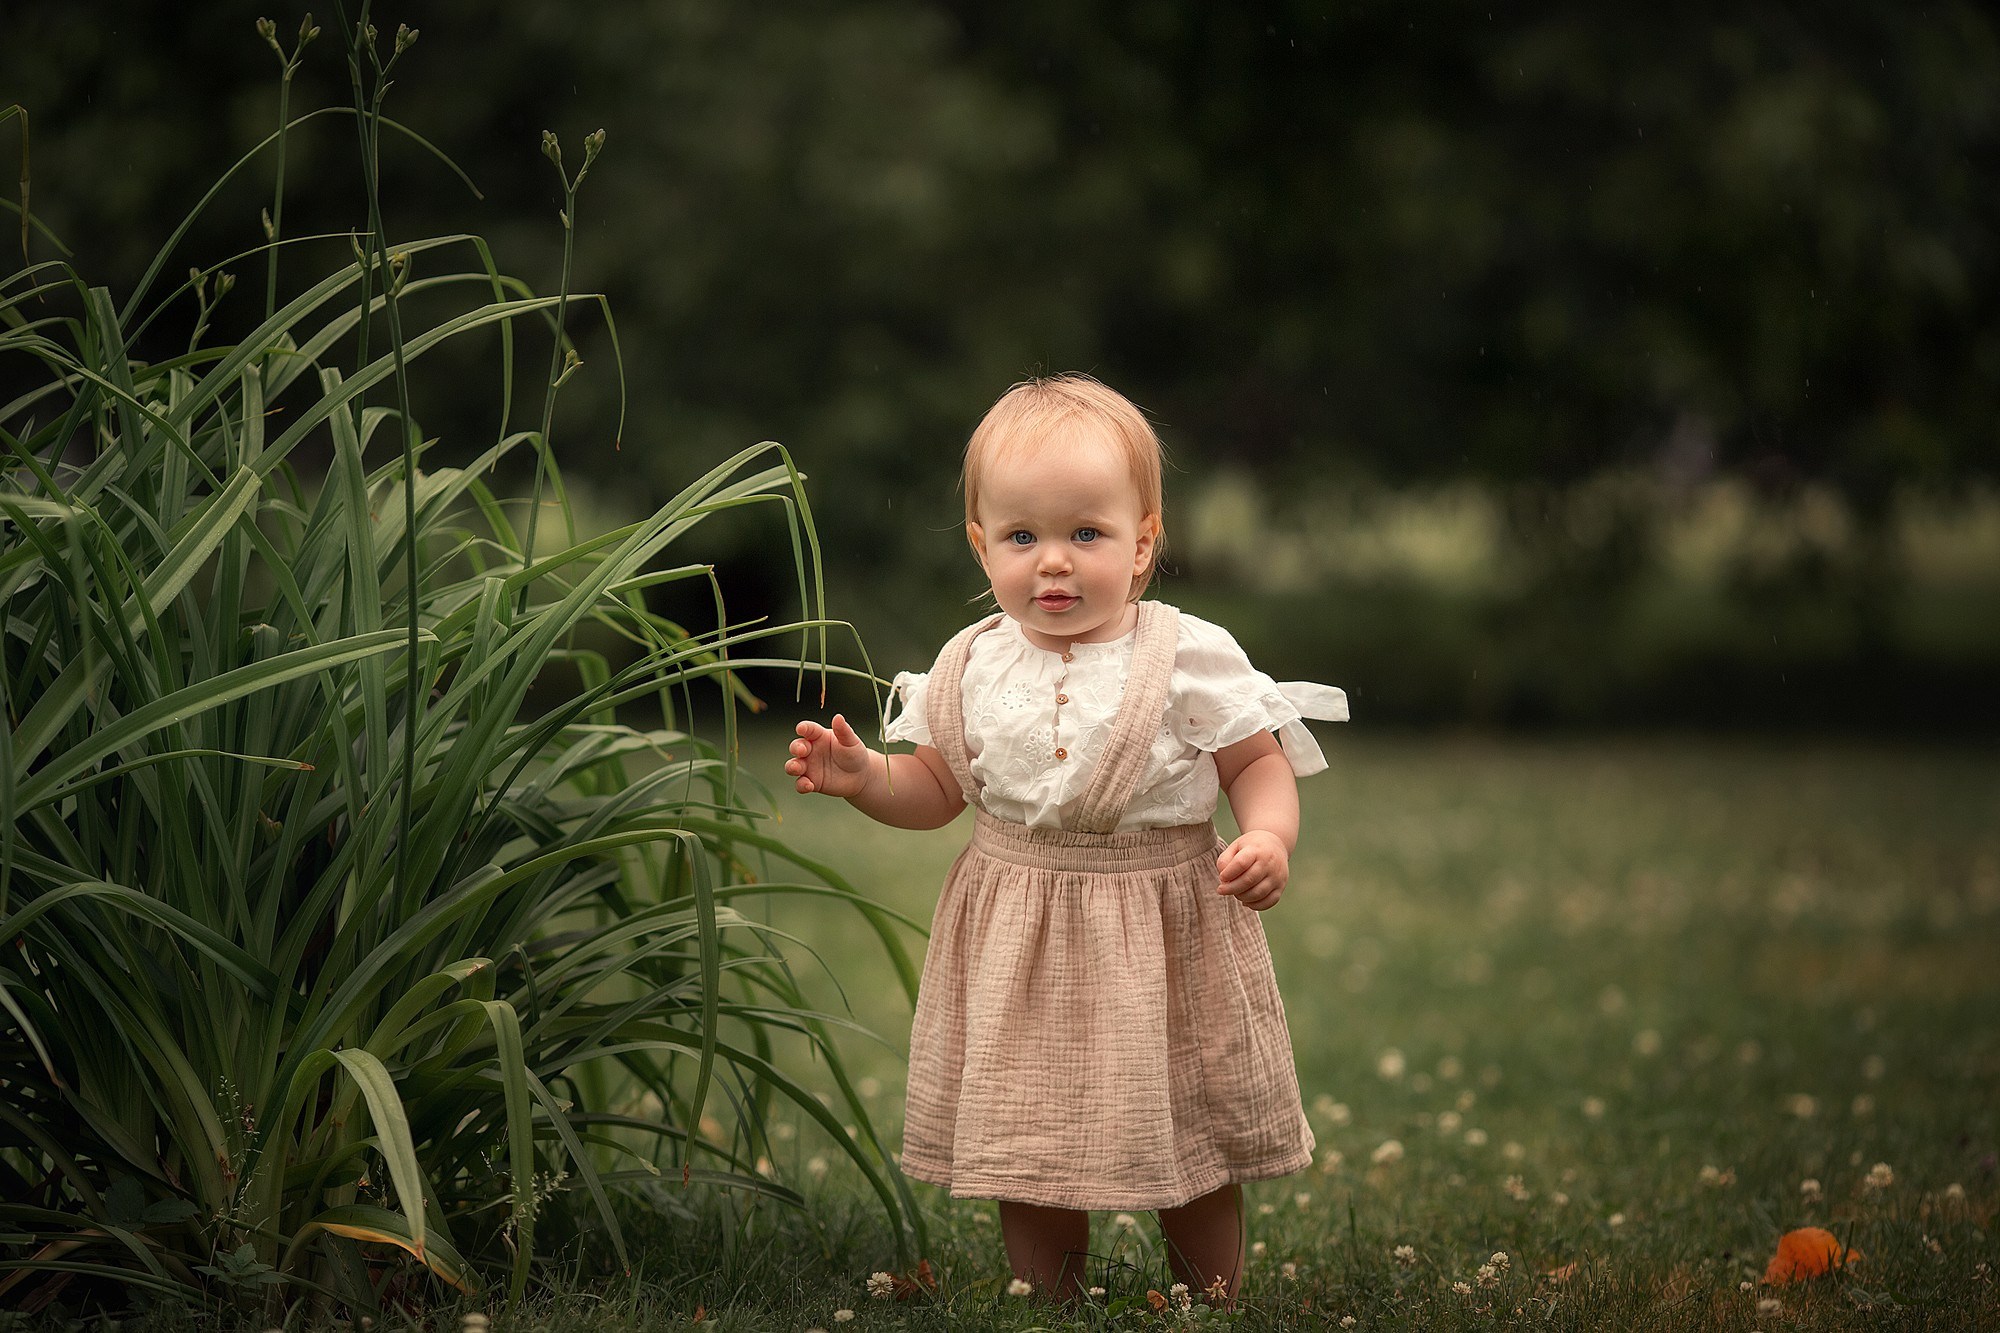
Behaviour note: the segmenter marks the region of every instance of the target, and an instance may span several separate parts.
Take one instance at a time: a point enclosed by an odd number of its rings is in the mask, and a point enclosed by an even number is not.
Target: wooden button
[[[1055,751],[1055,757],[1059,760],[1066,760],[1067,756],[1067,752],[1066,748],[1058,747]]]
[[[1069,701],[1069,696],[1065,693],[1058,693],[1055,700],[1059,704],[1067,704]]]
[[[1063,662],[1068,663],[1073,661],[1073,652],[1066,651],[1060,655]]]

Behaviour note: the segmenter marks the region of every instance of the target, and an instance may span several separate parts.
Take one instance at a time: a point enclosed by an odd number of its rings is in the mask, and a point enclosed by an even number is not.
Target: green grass
[[[1998,1322],[1995,1152],[2000,1146],[2000,768],[1975,751],[1644,740],[1534,742],[1371,738],[1333,734],[1333,771],[1302,784],[1308,828],[1286,899],[1266,917],[1322,1166],[1249,1189],[1254,1255],[1239,1314],[1193,1321],[1250,1330],[1336,1327],[1350,1314],[1361,1328],[1981,1328]],[[1129,1231],[1100,1214],[1092,1232],[1106,1305],[1066,1315],[1001,1295],[1005,1265],[993,1206],[914,1186],[929,1223],[939,1295],[905,1302],[869,1301],[862,1283],[894,1260],[891,1236],[858,1178],[817,1129],[779,1130],[772,1171],[808,1196],[806,1212],[743,1197],[667,1203],[627,1232],[643,1271],[631,1282],[583,1277],[508,1320],[519,1329],[681,1328],[700,1306],[721,1330],[1164,1327],[1143,1296],[1168,1281],[1150,1217]],[[964,826],[922,835],[880,828],[834,802],[778,795],[787,842],[834,862],[884,903],[925,920]],[[789,908],[781,923],[835,964],[856,1017],[884,1038],[840,1043],[879,1124],[898,1125],[908,1013],[875,943],[852,913]],[[1849,1273],[1781,1290],[1752,1289],[1783,1230],[1826,1225],[1866,1255]],[[833,983],[793,947],[804,993],[838,1009]],[[752,771],[775,777],[782,737],[750,735]],[[1479,1289],[1475,1271],[1497,1250],[1512,1260],[1496,1289]],[[1866,1184],[1877,1162],[1894,1172],[1886,1189]],[[1404,1147],[1398,1162],[1372,1160],[1390,1139]]]
[[[1322,1168],[1251,1188],[1254,1259],[1236,1328],[1437,1327],[1673,1328],[1978,1327],[1998,1320],[1995,1151],[2000,1145],[2000,769],[1979,752],[1722,742],[1366,740],[1335,734],[1332,771],[1302,785],[1308,829],[1287,898],[1266,917]],[[992,1207],[918,1185],[944,1284],[937,1300],[871,1303],[861,1283],[891,1260],[890,1242],[827,1146],[802,1129],[773,1166],[816,1200],[805,1218],[765,1204],[665,1230],[672,1245],[718,1233],[650,1291],[684,1317],[702,1303],[723,1329],[831,1327],[835,1309],[854,1309],[853,1329],[1157,1325],[1151,1311],[1059,1317],[998,1295],[1005,1266]],[[776,802],[792,845],[833,861],[883,902],[924,920],[964,828],[918,834],[880,828],[835,803],[781,793]],[[851,1072],[896,1125],[909,1017],[856,920],[831,912],[785,922],[837,965],[856,1015],[886,1041],[846,1040]],[[1784,1229],[1829,1226],[1867,1257],[1849,1273],[1785,1291],[1751,1290]],[[1151,1219],[1129,1232],[1100,1215],[1092,1232],[1110,1302],[1166,1286]],[[1475,1271],[1497,1249],[1510,1254],[1509,1274],[1488,1294]],[[781,738],[771,735],[748,762],[774,776]],[[840,1004],[825,976],[804,976],[806,992]],[[1400,1162],[1374,1163],[1387,1140],[1404,1145]],[[1865,1183],[1877,1162],[1894,1172],[1886,1189]],[[1567,1282],[1542,1275],[1576,1263]]]

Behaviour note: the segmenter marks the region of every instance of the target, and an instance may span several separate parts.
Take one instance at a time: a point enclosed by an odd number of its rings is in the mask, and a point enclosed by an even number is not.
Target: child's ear
[[[965,527],[966,538],[982,570],[986,568],[983,527],[977,521],[968,521]]]
[[[1148,514],[1142,520],[1139,528],[1135,551],[1134,573],[1135,577],[1145,572],[1151,563],[1154,550],[1163,529],[1159,514]]]

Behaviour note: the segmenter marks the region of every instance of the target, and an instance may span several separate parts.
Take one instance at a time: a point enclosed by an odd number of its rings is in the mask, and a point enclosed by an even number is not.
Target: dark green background
[[[541,131],[609,133],[578,210],[578,281],[612,298],[628,372],[629,419],[614,451],[617,387],[601,326],[579,319],[586,368],[561,401],[557,453],[614,510],[658,501],[737,447],[782,439],[811,475],[836,612],[859,622],[881,666],[919,665],[980,587],[957,531],[956,454],[984,405],[1023,373],[1084,368],[1127,391],[1158,419],[1174,459],[1168,519],[1220,469],[1254,477],[1275,523],[1335,496],[1383,496],[1472,482],[1504,515],[1510,576],[1471,593],[1380,569],[1279,592],[1253,588],[1183,545],[1162,594],[1229,624],[1274,672],[1346,683],[1365,720],[1991,729],[2000,583],[1913,589],[1894,529],[1898,497],[1972,497],[1995,481],[2000,400],[2000,30],[1981,6],[1938,5],[924,3],[509,3],[378,4],[373,21],[421,29],[387,106],[466,167],[483,200],[414,148],[390,149],[384,204],[391,236],[479,231],[508,268],[547,290],[560,270],[559,182],[538,151]],[[237,6],[16,6],[0,22],[0,100],[31,111],[34,204],[90,281],[123,290],[219,170],[274,126],[278,63]],[[1850,516],[1845,535],[1687,593],[1660,573],[1661,507],[1723,476],[1778,508],[1820,487]],[[352,128],[328,118],[294,137],[286,232],[345,231],[365,222]],[[417,383],[416,409],[448,458],[483,447],[497,423],[498,357],[468,344]],[[770,528],[742,524],[718,552],[734,606],[788,612],[789,551]],[[207,212],[168,272],[256,247],[270,166],[261,161]],[[292,109],[342,103],[349,94],[332,9],[323,5]],[[1568,521],[1581,488],[1612,475],[1646,480],[1594,523]],[[261,261],[251,258],[218,326],[261,312]],[[344,242],[287,254],[283,289],[345,254]],[[288,46],[302,10],[268,8]]]

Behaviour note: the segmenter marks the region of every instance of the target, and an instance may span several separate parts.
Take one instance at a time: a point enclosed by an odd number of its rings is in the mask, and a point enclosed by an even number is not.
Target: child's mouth
[[[1039,608],[1049,612],[1060,612],[1074,605],[1080,599],[1074,596],[1052,593],[1038,596],[1033,600]]]

